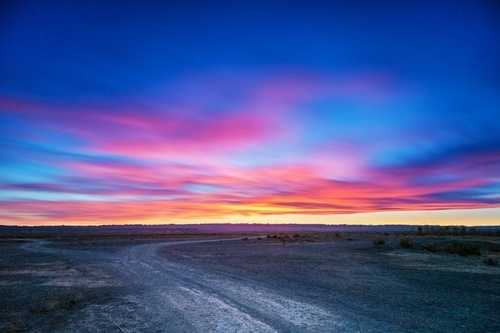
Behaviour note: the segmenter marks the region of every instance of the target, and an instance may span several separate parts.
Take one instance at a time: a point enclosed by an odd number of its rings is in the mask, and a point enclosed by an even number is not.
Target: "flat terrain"
[[[500,268],[497,264],[500,241],[498,237],[466,236],[409,236],[410,246],[401,243],[405,236],[393,234],[364,234],[307,233],[292,235],[180,235],[145,237],[74,237],[0,240],[0,332],[328,332],[500,332]],[[479,249],[481,253],[454,254],[456,242]]]

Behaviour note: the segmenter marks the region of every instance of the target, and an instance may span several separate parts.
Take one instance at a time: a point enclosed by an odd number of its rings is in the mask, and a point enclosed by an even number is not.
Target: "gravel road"
[[[64,331],[79,332],[223,332],[313,332],[354,331],[342,319],[318,306],[296,299],[291,295],[284,296],[244,278],[238,279],[232,277],[205,271],[198,268],[174,263],[159,254],[160,249],[171,246],[187,246],[197,243],[241,241],[241,238],[221,239],[174,241],[129,246],[117,253],[107,254],[91,253],[100,261],[105,260],[128,291],[122,296],[105,305],[90,305],[72,315]],[[25,248],[34,251],[60,251],[47,246],[48,242],[39,241],[27,244]],[[61,250],[65,255],[77,258],[88,255],[85,251]]]

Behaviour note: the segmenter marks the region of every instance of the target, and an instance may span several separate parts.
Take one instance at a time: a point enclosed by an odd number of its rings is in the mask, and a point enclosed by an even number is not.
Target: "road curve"
[[[159,250],[165,247],[201,243],[234,241],[242,238],[177,241],[172,241],[131,246],[116,254],[109,256],[107,264],[111,265],[127,289],[126,295],[104,306],[96,305],[89,306],[72,321],[69,330],[79,332],[89,331],[146,332],[322,332],[345,331],[347,327],[342,319],[319,306],[296,299],[291,295],[283,295],[243,277],[225,276],[195,267],[170,262],[165,256],[159,256]]]

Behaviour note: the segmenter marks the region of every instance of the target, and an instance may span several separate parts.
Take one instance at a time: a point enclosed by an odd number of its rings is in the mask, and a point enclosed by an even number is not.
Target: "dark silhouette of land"
[[[366,226],[211,224],[194,225],[70,227],[0,227],[0,295],[3,303],[0,312],[0,332],[7,332],[338,332],[495,332],[500,330],[500,321],[497,312],[500,307],[500,227]]]

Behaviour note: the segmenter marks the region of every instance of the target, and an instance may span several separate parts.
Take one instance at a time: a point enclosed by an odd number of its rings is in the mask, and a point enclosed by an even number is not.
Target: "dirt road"
[[[185,246],[196,243],[237,241],[242,238],[232,239],[222,239],[175,241],[130,246],[119,252],[103,256],[102,260],[106,260],[128,292],[106,305],[90,305],[72,316],[69,320],[68,331],[77,332],[115,331],[120,332],[288,332],[298,331],[325,332],[353,330],[345,325],[341,318],[315,305],[296,299],[291,295],[282,295],[242,277],[227,276],[205,271],[198,268],[173,263],[158,253],[161,249],[171,246]],[[45,245],[49,244],[40,242],[27,245],[28,249],[40,251],[55,251]],[[65,255],[77,258],[83,254],[79,251],[65,251]]]

